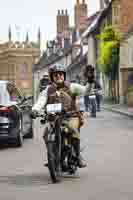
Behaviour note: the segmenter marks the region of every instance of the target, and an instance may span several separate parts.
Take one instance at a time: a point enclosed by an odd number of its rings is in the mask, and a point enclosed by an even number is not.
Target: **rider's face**
[[[54,72],[53,75],[53,79],[55,83],[63,83],[64,81],[64,73],[62,72]]]

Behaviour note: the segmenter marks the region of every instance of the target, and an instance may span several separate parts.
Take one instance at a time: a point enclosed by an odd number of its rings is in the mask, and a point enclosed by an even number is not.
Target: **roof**
[[[108,13],[109,10],[111,6],[112,1],[111,0],[107,7],[102,10],[101,11],[96,13],[94,18],[91,19],[93,19],[88,27],[83,33],[81,36],[81,37],[77,43],[81,42],[84,38],[89,36],[89,34],[96,30],[99,26],[99,25],[103,19]]]
[[[89,33],[91,29],[95,24],[97,21],[98,15],[99,17],[100,12],[97,12],[93,14],[93,15],[88,18],[89,22],[88,27],[82,34],[80,38],[73,44],[77,45],[80,45],[83,38],[85,38]]]
[[[38,63],[34,65],[34,69],[33,69],[34,71],[39,70],[43,68],[47,67],[55,62],[56,62],[61,59],[65,56],[70,52],[71,52],[72,48],[72,45],[70,48],[66,49],[62,49],[62,51],[60,52],[54,53],[49,56],[48,57],[46,52],[44,52]]]
[[[85,62],[87,58],[87,52],[86,54],[81,57],[82,56],[77,56],[69,66],[67,66],[67,70],[68,72],[71,68],[76,67],[76,66],[81,64]]]

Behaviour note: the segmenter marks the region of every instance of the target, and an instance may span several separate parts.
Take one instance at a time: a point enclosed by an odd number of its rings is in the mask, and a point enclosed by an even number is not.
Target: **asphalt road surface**
[[[42,139],[42,131],[43,127],[40,127],[39,122],[36,121],[35,130],[35,138],[32,140],[25,140],[24,144],[22,148],[0,148],[0,200],[28,200],[26,199],[35,200],[69,200],[67,199],[84,200],[133,200],[133,120],[123,116],[109,112],[102,112],[98,114],[97,119],[87,118],[84,126],[81,131],[81,148],[88,165],[86,169],[80,169],[75,176],[65,176],[61,183],[55,184],[51,183],[47,167],[43,167],[43,163],[46,158],[45,148]]]

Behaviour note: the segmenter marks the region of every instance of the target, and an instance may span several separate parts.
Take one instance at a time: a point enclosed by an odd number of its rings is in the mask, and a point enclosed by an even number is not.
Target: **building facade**
[[[131,99],[129,96],[128,91],[130,87],[133,87],[133,26],[131,26],[129,30],[123,39],[121,43],[120,50],[120,71],[121,75],[120,78],[120,92],[121,102],[124,103],[132,104],[133,106],[133,94]]]
[[[14,43],[11,39],[11,33],[9,30],[9,41],[4,43],[0,44],[0,80],[7,80],[11,81],[19,88],[22,93],[32,93],[33,89],[33,66],[40,56],[40,35],[37,42],[38,43],[29,42],[28,34],[27,33],[26,39],[27,40],[21,43],[17,41],[15,42]]]

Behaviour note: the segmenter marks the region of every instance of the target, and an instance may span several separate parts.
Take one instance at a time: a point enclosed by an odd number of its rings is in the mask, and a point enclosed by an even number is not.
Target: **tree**
[[[118,73],[119,59],[119,53],[120,39],[120,35],[114,30],[112,26],[106,26],[100,35],[100,55],[98,59],[99,68],[102,73],[108,78],[109,82],[109,89],[110,87],[109,93],[112,97],[112,99],[116,99],[116,94],[118,91],[116,92],[116,84],[118,84],[118,77],[119,71]]]

